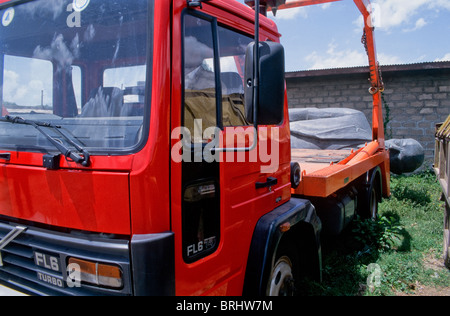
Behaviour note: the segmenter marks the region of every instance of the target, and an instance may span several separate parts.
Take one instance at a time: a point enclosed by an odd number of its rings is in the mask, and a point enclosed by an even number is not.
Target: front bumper
[[[160,234],[142,235],[134,235],[130,241],[129,237],[75,231],[69,232],[62,232],[30,226],[26,226],[26,230],[17,236],[0,250],[2,266],[0,266],[0,282],[9,287],[34,295],[80,295],[84,296],[93,295],[167,295],[174,294],[173,234],[169,232]],[[118,266],[122,273],[122,287],[115,289],[82,283],[75,286],[67,280],[67,261],[71,257]],[[59,260],[60,271],[54,271],[36,263],[35,253],[43,253]],[[0,241],[18,225],[4,221],[0,221]]]

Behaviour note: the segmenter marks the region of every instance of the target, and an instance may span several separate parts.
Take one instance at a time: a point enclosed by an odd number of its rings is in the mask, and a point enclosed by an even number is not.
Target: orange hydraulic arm
[[[296,1],[291,1],[287,3],[281,4],[283,5],[278,6],[278,9],[282,10],[283,9],[296,8],[294,7],[306,6],[310,5],[326,3],[331,2],[342,1],[340,0],[294,0]]]
[[[384,85],[382,80],[380,67],[377,58],[376,49],[374,39],[374,28],[372,24],[372,6],[369,0],[353,0],[363,17],[364,21],[364,32],[361,40],[368,56],[371,83],[369,91],[373,98],[372,133],[372,141],[362,148],[355,152],[351,152],[349,156],[337,163],[333,163],[328,166],[317,167],[318,160],[313,167],[308,161],[302,161],[301,152],[297,152],[295,158],[302,163],[302,180],[297,188],[292,188],[292,193],[306,196],[327,197],[375,167],[380,166],[383,176],[382,183],[384,196],[390,196],[389,177],[389,155],[385,148],[385,139],[383,121],[381,95],[384,89]],[[286,0],[260,0],[260,12],[265,13],[267,9],[271,9],[275,14],[277,10],[287,9],[311,5],[340,1],[341,0],[298,0],[286,2]],[[254,6],[255,0],[244,0],[250,6]]]
[[[372,13],[372,6],[369,0],[354,0],[354,2],[363,16],[364,20],[364,32],[362,38],[362,42],[365,47],[368,57],[370,73],[370,78],[371,86],[368,90],[373,97],[373,111],[372,120],[373,140],[378,142],[379,148],[384,148],[384,141],[385,139],[383,121],[381,97],[381,93],[384,89],[384,85],[382,80],[381,71],[377,58],[374,36],[374,29],[371,17]],[[278,10],[288,9],[298,7],[340,1],[342,0],[298,0],[287,2],[284,0],[261,0],[260,3],[265,9],[270,8],[274,13]],[[246,3],[250,4],[251,0],[246,0]]]
[[[371,86],[369,90],[373,97],[373,112],[372,119],[373,139],[378,141],[381,148],[384,148],[384,139],[385,137],[384,132],[381,97],[381,93],[384,89],[384,86],[381,75],[381,70],[377,58],[374,36],[374,29],[371,18],[372,10],[372,6],[369,0],[354,0],[354,1],[364,18],[364,31],[362,41],[365,46],[369,61],[370,75]]]
[[[287,9],[310,5],[326,3],[331,2],[340,1],[342,0],[297,0],[286,3],[286,0],[260,0],[260,12],[265,15],[267,10],[271,9],[275,16],[277,10]],[[255,2],[254,0],[245,0],[245,3],[249,6],[254,8]]]
[[[294,8],[298,7],[311,5],[320,4],[331,2],[342,1],[340,0],[298,0],[294,1],[291,1],[287,3],[282,4],[275,8],[271,8],[272,10],[276,9],[280,10]]]

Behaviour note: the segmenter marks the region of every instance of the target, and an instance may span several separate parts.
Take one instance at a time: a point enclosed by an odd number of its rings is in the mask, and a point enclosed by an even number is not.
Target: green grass
[[[450,271],[444,268],[442,264],[444,203],[440,201],[441,190],[434,173],[429,171],[407,176],[392,176],[391,181],[391,197],[382,201],[379,206],[379,219],[375,221],[364,221],[357,219],[347,231],[335,241],[323,240],[323,281],[319,283],[313,283],[309,285],[310,295],[366,295],[379,296],[414,293],[418,286],[437,287],[450,287]]]

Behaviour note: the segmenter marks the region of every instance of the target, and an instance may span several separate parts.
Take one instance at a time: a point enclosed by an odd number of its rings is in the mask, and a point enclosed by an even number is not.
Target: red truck
[[[365,19],[364,40],[369,58],[370,92],[373,96],[373,141],[355,150],[314,151],[291,150],[288,107],[284,78],[284,54],[276,24],[264,16],[265,11],[326,2],[322,0],[304,0],[286,4],[284,0],[245,1],[249,6],[228,0],[191,1],[181,0],[32,0],[0,0],[0,96],[2,111],[0,123],[0,279],[2,284],[35,295],[294,295],[303,277],[321,279],[321,230],[339,233],[356,213],[370,218],[376,215],[378,201],[389,194],[389,156],[385,148],[380,96],[383,86],[376,57],[368,0],[354,0]]]

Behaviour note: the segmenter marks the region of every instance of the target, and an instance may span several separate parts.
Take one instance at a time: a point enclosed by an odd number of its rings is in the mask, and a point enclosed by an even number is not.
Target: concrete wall
[[[425,150],[425,158],[428,165],[432,164],[434,153],[434,140],[435,124],[444,121],[450,113],[450,62],[441,62],[437,63],[426,63],[407,65],[386,66],[382,67],[383,79],[385,86],[384,98],[387,105],[383,107],[384,118],[389,120],[386,131],[387,138],[413,138],[420,142]],[[290,72],[286,76],[289,104],[290,108],[309,107],[344,107],[356,109],[364,112],[369,122],[372,122],[372,96],[368,93],[369,83],[368,79],[369,75],[368,68],[364,67]]]

